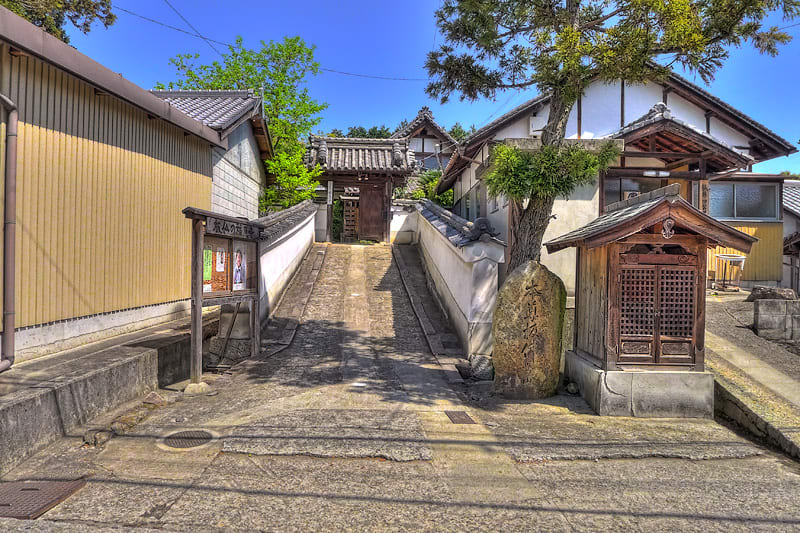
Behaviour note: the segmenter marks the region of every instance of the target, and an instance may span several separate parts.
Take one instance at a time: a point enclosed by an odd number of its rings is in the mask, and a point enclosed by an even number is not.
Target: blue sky
[[[402,78],[426,78],[423,64],[426,53],[442,40],[436,33],[433,14],[439,0],[372,1],[354,0],[249,2],[240,0],[169,0],[203,35],[227,43],[242,34],[246,45],[256,47],[260,40],[278,40],[288,35],[299,35],[316,47],[316,56],[322,67],[351,72]],[[329,104],[319,128],[323,130],[359,125],[385,124],[392,128],[404,118],[412,118],[421,106],[429,105],[439,123],[449,128],[455,121],[480,126],[533,96],[534,91],[500,93],[495,100],[484,100],[472,103],[454,100],[444,105],[430,99],[424,92],[425,82],[377,80],[325,72],[309,80],[309,90],[314,98]],[[717,75],[710,91],[792,142],[800,141],[800,25],[788,30],[797,40],[783,48],[778,58],[762,56],[748,48],[733,50],[731,59]],[[70,34],[72,45],[85,54],[143,87],[150,88],[157,82],[174,80],[175,73],[167,61],[178,53],[198,52],[203,62],[219,58],[204,41],[118,11],[118,21],[107,30],[97,24],[91,33],[84,35],[73,28]],[[163,0],[115,0],[114,4],[173,26],[190,29]],[[768,172],[786,170],[800,172],[800,154],[759,164],[755,171]]]

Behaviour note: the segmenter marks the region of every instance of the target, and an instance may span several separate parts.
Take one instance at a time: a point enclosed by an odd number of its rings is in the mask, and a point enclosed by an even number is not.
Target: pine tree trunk
[[[513,239],[507,272],[511,272],[518,267],[532,260],[539,261],[543,237],[549,223],[554,202],[554,198],[546,198],[544,199],[532,199],[526,209],[517,211],[521,213],[513,227]]]
[[[513,201],[510,205],[511,211],[510,240],[510,255],[506,272],[510,273],[518,267],[532,260],[539,261],[544,234],[552,217],[552,211],[555,197],[547,198],[531,198],[525,209],[520,202]],[[547,124],[542,133],[542,145],[560,146],[565,137],[567,122],[572,107],[555,91],[550,99],[550,112]]]

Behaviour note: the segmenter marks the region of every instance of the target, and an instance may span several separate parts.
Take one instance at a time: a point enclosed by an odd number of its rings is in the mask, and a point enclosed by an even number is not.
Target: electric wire
[[[181,18],[193,29],[195,33],[163,22],[159,20],[143,15],[122,7],[116,4],[113,4],[114,9],[146,21],[186,35],[206,41],[213,50],[219,54],[222,55],[219,51],[212,43],[231,48],[235,48],[235,45],[204,36],[197,31],[182,15]],[[393,81],[402,81],[425,82],[432,81],[428,78],[399,77],[393,76],[386,76],[358,73],[351,72],[323,67],[319,67],[320,71],[355,77]],[[171,6],[167,0],[163,0]]]

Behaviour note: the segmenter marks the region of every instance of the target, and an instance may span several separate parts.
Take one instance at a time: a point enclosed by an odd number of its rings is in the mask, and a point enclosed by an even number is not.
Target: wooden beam
[[[200,382],[202,375],[202,345],[203,337],[202,328],[203,288],[203,243],[204,239],[203,232],[203,222],[198,219],[192,219],[192,251],[191,274],[191,316],[190,381],[195,384]]]
[[[606,172],[606,176],[612,178],[626,178],[628,177],[646,179],[660,179],[670,178],[677,179],[700,180],[702,175],[697,171],[668,171],[662,168],[646,168],[642,167],[636,168],[628,167],[626,168],[609,168]],[[643,174],[646,172],[665,172],[669,175],[660,175],[650,176]]]
[[[676,159],[682,159],[690,157],[698,158],[710,155],[714,152],[709,151],[699,152],[688,152],[658,151],[626,151],[621,152],[621,155],[632,158],[638,157],[645,158]]]

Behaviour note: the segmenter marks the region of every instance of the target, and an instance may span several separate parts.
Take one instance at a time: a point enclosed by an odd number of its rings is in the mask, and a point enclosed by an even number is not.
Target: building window
[[[464,196],[464,207],[465,211],[464,216],[465,219],[470,220],[470,194],[468,194]]]
[[[756,183],[741,182],[737,183],[710,183],[710,213],[713,217],[721,219],[771,220],[778,220],[778,189],[779,183]]]
[[[607,178],[604,182],[605,206],[609,205],[662,187],[662,180],[657,179],[615,178]]]

